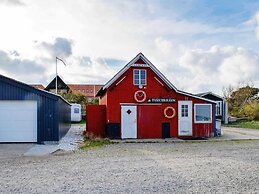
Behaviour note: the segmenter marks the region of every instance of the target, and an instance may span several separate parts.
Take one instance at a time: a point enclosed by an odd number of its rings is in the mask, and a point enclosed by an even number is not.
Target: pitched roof
[[[68,89],[68,90],[70,89],[66,83],[58,76],[57,75],[58,89]],[[51,89],[55,89],[56,87],[56,76],[48,85],[45,89],[45,90],[49,91]]]
[[[70,105],[70,103],[61,96],[57,94],[52,93],[44,90],[38,89],[32,86],[16,80],[5,76],[0,74],[0,82],[3,81],[9,84],[13,85],[17,87],[24,88],[22,89],[28,90],[35,93],[39,95],[42,95],[52,99],[56,99],[60,98],[61,99],[65,102]]]
[[[140,59],[142,59],[148,67],[156,73],[160,78],[160,79],[164,81],[166,85],[177,93],[192,97],[203,100],[213,103],[215,103],[214,101],[189,93],[178,90],[160,71],[156,68],[141,52],[135,57],[121,69],[118,73],[103,86],[96,95],[97,96],[102,96],[111,85],[121,76],[134,64]]]
[[[207,95],[211,95],[216,96],[216,97],[221,99],[224,100],[224,98],[210,91],[208,92],[196,94],[198,96],[203,97]]]
[[[111,85],[125,72],[137,61],[140,59],[142,59],[151,69],[152,70],[166,83],[169,87],[170,88],[176,91],[177,90],[175,86],[157,69],[141,52],[135,57],[119,71],[116,75],[103,86],[102,89],[106,89]]]
[[[30,84],[30,86],[35,87],[33,88],[44,90],[46,88],[41,84]]]

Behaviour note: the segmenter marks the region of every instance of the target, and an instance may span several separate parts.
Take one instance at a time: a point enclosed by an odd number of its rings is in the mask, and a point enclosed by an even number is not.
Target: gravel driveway
[[[19,157],[10,159],[6,158],[0,160],[0,170],[1,174],[0,183],[0,193],[107,193],[259,193],[259,141],[251,140],[251,141],[187,143],[134,143],[114,144],[104,147],[88,151],[79,151],[75,153],[52,155],[44,157]]]

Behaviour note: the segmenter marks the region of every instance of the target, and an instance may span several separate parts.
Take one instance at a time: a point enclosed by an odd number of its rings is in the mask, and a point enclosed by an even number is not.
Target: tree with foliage
[[[224,96],[228,103],[229,107],[229,112],[232,116],[243,117],[244,117],[250,120],[259,119],[259,88],[257,88],[247,84],[246,86],[240,86],[235,89],[231,86],[227,88],[223,89]]]
[[[61,93],[58,94],[60,95],[69,102],[71,103],[84,104],[86,103],[86,99],[84,95],[80,93],[75,93],[71,91],[67,92]]]

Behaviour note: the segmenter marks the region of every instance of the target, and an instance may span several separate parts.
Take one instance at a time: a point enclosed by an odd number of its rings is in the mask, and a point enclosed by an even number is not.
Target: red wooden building
[[[112,138],[168,138],[172,137],[189,138],[212,137],[214,133],[215,121],[215,102],[195,95],[178,90],[143,54],[140,53],[133,59],[99,90],[97,94],[100,98],[100,105],[87,107],[87,131],[93,133],[98,136],[106,136]]]

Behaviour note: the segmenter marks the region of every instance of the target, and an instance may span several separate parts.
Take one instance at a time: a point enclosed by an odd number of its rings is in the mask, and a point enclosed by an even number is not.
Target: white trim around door
[[[192,130],[192,101],[178,101],[178,136],[192,136],[193,133],[192,132],[193,128]]]
[[[124,106],[125,105],[121,106],[121,138],[124,139],[133,139],[137,138],[137,106],[131,105],[132,106],[128,106],[130,105]]]

